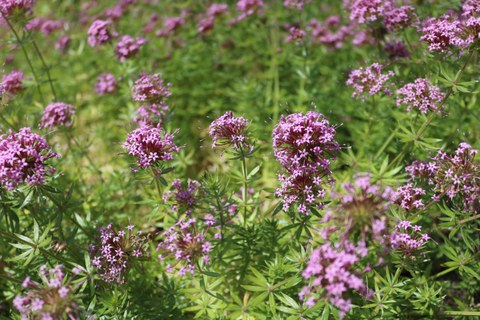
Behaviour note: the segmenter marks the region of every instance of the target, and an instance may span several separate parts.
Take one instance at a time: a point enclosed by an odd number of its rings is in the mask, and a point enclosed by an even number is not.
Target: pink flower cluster
[[[338,15],[334,15],[327,18],[325,21],[321,22],[315,19],[312,19],[309,24],[311,31],[313,39],[318,42],[326,46],[331,49],[337,49],[343,46],[350,36],[354,34],[354,24],[346,25],[342,25],[340,22],[340,18]]]
[[[1,1],[0,2],[0,13],[4,16],[8,18],[9,17],[16,12],[21,12],[30,11],[36,2],[36,0],[3,0]]]
[[[90,27],[88,31],[88,42],[91,47],[99,46],[104,44],[110,42],[112,38],[116,36],[116,33],[112,33],[109,28],[111,21],[95,20]]]
[[[23,295],[16,296],[13,302],[14,307],[19,311],[23,319],[40,319],[45,320],[62,319],[66,318],[71,319],[80,319],[80,312],[74,292],[76,289],[72,284],[71,280],[67,281],[63,270],[63,266],[59,265],[52,269],[48,270],[46,264],[40,267],[39,273],[42,283],[37,283],[33,281],[28,277],[23,281],[22,288],[29,290]]]
[[[98,76],[97,81],[95,85],[95,92],[100,95],[104,95],[113,93],[117,90],[118,86],[114,75],[109,73],[103,73]]]
[[[390,242],[393,248],[398,251],[408,256],[412,256],[421,249],[430,238],[428,234],[424,234],[420,233],[422,227],[417,225],[412,225],[410,221],[401,221],[396,225],[395,230],[391,233],[390,238]]]
[[[142,126],[132,131],[128,136],[125,143],[121,146],[127,150],[127,153],[137,159],[137,166],[143,169],[150,167],[161,166],[163,162],[173,160],[173,154],[179,152],[180,148],[173,143],[174,134],[166,134],[161,127]]]
[[[137,37],[139,38],[133,38],[128,35],[123,35],[115,46],[115,56],[120,62],[124,62],[128,59],[136,56],[142,47],[147,41],[145,38]]]
[[[480,162],[474,160],[479,150],[473,149],[468,143],[461,143],[455,153],[450,155],[440,150],[431,162],[423,162],[415,161],[405,170],[410,173],[412,180],[424,181],[428,183],[428,190],[434,192],[432,199],[435,201],[439,200],[442,195],[447,195],[450,200],[458,199],[462,206],[464,211],[470,211],[476,213],[480,212]]]
[[[166,18],[164,21],[164,28],[157,31],[156,36],[159,37],[166,37],[175,34],[186,22],[183,16],[179,16],[181,17],[174,17]]]
[[[430,51],[437,52],[446,52],[453,48],[457,48],[464,51],[480,38],[480,17],[472,12],[468,10],[469,14],[458,15],[451,13],[446,14],[438,18],[430,18],[425,21],[421,30],[422,34],[420,39],[428,44]]]
[[[339,144],[334,140],[336,130],[329,123],[322,114],[315,112],[309,112],[305,114],[297,113],[282,117],[273,130],[273,142],[274,154],[282,166],[283,174],[278,175],[281,185],[274,194],[282,198],[283,209],[286,210],[295,203],[299,204],[298,211],[304,214],[308,214],[308,207],[313,206],[317,199],[322,199],[325,195],[323,180],[331,175],[330,164],[336,157],[336,153],[340,148]]]
[[[390,187],[382,188],[376,184],[372,184],[369,174],[359,174],[354,177],[355,179],[354,183],[346,183],[342,184],[343,193],[332,192],[332,197],[336,203],[328,206],[327,215],[333,215],[330,219],[334,219],[338,221],[343,229],[346,237],[354,233],[360,234],[362,239],[370,238],[380,244],[385,243],[385,235],[387,230],[386,220],[387,212],[393,201],[393,196],[394,190]]]
[[[243,20],[252,15],[257,14],[262,14],[263,12],[264,2],[261,0],[239,0],[236,5],[237,11],[241,12],[240,13],[237,17],[230,21],[230,24],[233,25]]]
[[[12,190],[20,184],[27,183],[30,185],[38,185],[43,183],[47,174],[52,173],[56,170],[46,164],[47,160],[58,157],[56,153],[52,151],[50,147],[42,136],[32,133],[30,128],[26,127],[21,129],[18,133],[11,131],[8,134],[0,135],[0,183],[5,186],[7,190]]]
[[[169,106],[165,102],[161,101],[160,103],[154,104],[143,104],[135,111],[136,117],[132,120],[140,126],[154,126],[161,125],[165,116],[169,110]]]
[[[426,195],[426,191],[422,188],[415,185],[411,183],[407,183],[406,185],[398,187],[395,191],[393,198],[395,203],[404,209],[410,211],[416,209],[420,209],[425,206],[423,202],[422,196]]]
[[[289,28],[289,35],[285,38],[285,42],[288,43],[294,41],[298,43],[301,43],[303,39],[306,36],[306,32],[298,27],[293,26]]]
[[[69,127],[72,123],[72,118],[75,113],[75,109],[72,105],[59,102],[55,102],[57,103],[52,103],[46,107],[43,113],[40,128],[52,128],[58,126],[64,126]]]
[[[200,20],[198,24],[198,31],[201,33],[206,33],[211,30],[213,29],[216,17],[218,17],[224,14],[228,8],[228,4],[220,4],[214,3],[208,8],[206,17]]]
[[[21,92],[26,88],[23,86],[24,74],[22,70],[13,70],[8,74],[4,75],[0,84],[0,95],[4,95],[5,94],[11,96],[12,96]]]
[[[340,310],[341,317],[351,309],[351,299],[348,298],[348,293],[353,290],[362,294],[368,297],[368,291],[359,274],[355,271],[357,263],[368,254],[368,250],[364,245],[356,246],[349,242],[343,242],[341,246],[335,247],[329,242],[328,242],[313,251],[305,269],[302,274],[307,280],[312,279],[311,285],[305,286],[299,294],[300,298],[306,301],[307,306],[312,307],[320,297],[325,297]]]
[[[424,114],[429,111],[436,112],[440,112],[442,107],[441,102],[445,99],[445,95],[439,88],[432,85],[429,80],[420,78],[411,83],[407,84],[403,87],[397,90],[397,107],[403,104],[407,106],[407,111],[414,109],[418,109]]]
[[[171,256],[175,262],[175,265],[167,264],[166,268],[168,273],[173,273],[176,268],[178,268],[178,274],[182,276],[188,273],[194,274],[195,270],[195,264],[201,260],[204,264],[208,264],[210,260],[211,243],[207,240],[206,236],[211,224],[210,220],[206,220],[204,229],[200,233],[200,226],[196,226],[197,219],[191,218],[187,220],[179,220],[175,225],[171,227],[163,234],[164,240],[158,245],[157,250],[163,252],[159,256],[160,261],[164,261],[167,256]]]
[[[141,232],[133,233],[134,226],[130,225],[122,230],[118,231],[110,224],[106,227],[100,227],[100,245],[90,247],[93,256],[92,265],[97,268],[102,279],[106,282],[115,282],[118,284],[123,284],[125,280],[126,275],[134,260],[145,255],[146,247],[147,237],[141,234]]]
[[[373,64],[364,68],[362,66],[360,69],[354,70],[350,73],[346,84],[353,87],[354,91],[352,95],[355,98],[360,98],[365,99],[366,97],[375,95],[381,92],[389,95],[390,93],[386,86],[387,81],[395,74],[391,71],[387,72],[386,74],[382,73],[383,66],[377,63],[373,63]]]
[[[249,121],[242,117],[234,117],[233,112],[229,111],[211,123],[209,127],[209,134],[213,139],[212,148],[232,146],[235,151],[241,150],[248,151],[251,147],[249,142],[247,139]]]
[[[172,85],[170,83],[166,83],[161,79],[159,74],[150,75],[146,73],[141,73],[139,79],[136,80],[134,85],[132,89],[133,99],[135,101],[147,102],[154,103],[159,103],[171,95],[171,93],[168,88]]]
[[[311,3],[311,0],[284,0],[283,5],[288,8],[295,8],[301,11],[302,10],[303,10],[305,4],[307,4]]]
[[[62,20],[46,19],[48,18],[37,17],[28,22],[26,26],[25,25],[26,30],[30,31],[35,30],[39,31],[45,35],[49,35],[54,32],[62,29],[66,23],[66,22]]]
[[[200,183],[198,181],[189,179],[185,187],[182,184],[181,179],[177,179],[172,182],[172,186],[176,191],[168,191],[164,193],[163,198],[164,202],[173,202],[172,206],[172,210],[180,214],[185,214],[190,216],[194,209],[198,201],[197,196],[200,187]]]
[[[410,26],[415,20],[414,6],[396,6],[394,1],[386,0],[356,0],[349,6],[350,12],[350,19],[353,21],[357,21],[362,24],[372,22],[379,21],[383,23],[387,30],[392,31]]]

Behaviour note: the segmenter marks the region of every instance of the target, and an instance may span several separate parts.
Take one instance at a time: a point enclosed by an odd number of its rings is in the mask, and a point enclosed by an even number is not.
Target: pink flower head
[[[104,95],[113,93],[117,90],[118,86],[118,85],[113,74],[107,73],[104,73],[100,74],[95,85],[95,92],[100,95]]]
[[[421,31],[423,35],[420,38],[420,40],[426,42],[429,46],[429,51],[445,52],[450,46],[454,45],[457,35],[460,30],[460,21],[449,16],[444,16],[438,19],[432,18],[426,21]]]
[[[392,31],[396,30],[403,29],[411,25],[416,19],[415,12],[414,14],[415,8],[411,6],[407,6],[395,7],[388,6],[384,13],[384,24],[388,31]]]
[[[423,247],[430,238],[428,234],[424,234],[420,233],[421,227],[419,226],[413,225],[408,221],[401,221],[395,228],[390,237],[390,241],[393,248],[398,251],[410,257],[423,248]]]
[[[163,261],[168,257],[175,261],[175,266],[167,265],[167,272],[173,272],[176,268],[179,275],[184,276],[187,272],[194,275],[196,263],[201,261],[205,264],[208,264],[210,259],[211,244],[207,239],[207,234],[210,227],[206,222],[202,225],[197,225],[197,220],[193,218],[188,218],[184,220],[180,220],[173,226],[163,233],[164,240],[158,245],[157,250],[163,253],[158,257]]]
[[[236,5],[237,9],[240,13],[237,17],[230,21],[230,24],[233,25],[237,23],[242,20],[246,19],[248,17],[255,14],[262,14],[263,10],[264,4],[262,0],[239,0]]]
[[[133,38],[128,35],[124,35],[115,46],[115,55],[119,61],[124,62],[128,59],[136,56],[142,47],[147,41],[145,38],[137,37],[139,38]]]
[[[250,149],[250,145],[247,139],[248,120],[242,117],[234,117],[233,112],[229,111],[211,123],[209,130],[209,134],[212,138],[213,141],[212,148],[227,146],[232,146],[234,150],[238,150],[240,147],[246,150]]]
[[[13,302],[14,307],[19,311],[23,319],[80,319],[80,312],[77,299],[74,295],[76,288],[70,278],[68,281],[63,270],[63,266],[59,265],[52,269],[48,270],[46,265],[42,265],[39,272],[42,283],[37,283],[32,281],[27,276],[28,285],[22,288],[27,291],[22,295],[16,296]]]
[[[215,19],[213,16],[209,16],[199,21],[198,26],[198,32],[202,33],[206,33],[212,30],[213,30],[214,26]]]
[[[125,143],[121,146],[126,149],[128,154],[136,158],[137,162],[137,166],[143,169],[154,166],[160,165],[164,162],[173,160],[173,154],[179,152],[180,148],[173,143],[174,134],[165,133],[161,127],[143,126],[132,131],[128,136]]]
[[[362,24],[379,20],[383,15],[384,10],[385,6],[384,0],[355,0],[350,7],[350,20],[355,21]]]
[[[57,40],[55,44],[55,49],[58,51],[65,51],[69,45],[71,40],[71,38],[67,35],[61,35]]]
[[[132,120],[140,126],[154,126],[161,125],[165,116],[169,110],[169,106],[162,101],[158,104],[144,104],[138,108],[135,113],[136,117]]]
[[[45,108],[41,121],[40,128],[52,128],[58,126],[67,126],[65,127],[71,126],[72,122],[72,117],[75,113],[75,109],[72,105],[59,102],[55,102],[57,103],[52,103]]]
[[[356,269],[356,265],[364,255],[366,248],[359,248],[348,242],[344,242],[340,247],[334,247],[328,242],[313,251],[305,269],[302,274],[305,279],[311,280],[311,284],[303,288],[299,295],[302,300],[307,300],[307,303],[311,305],[318,299],[325,297],[334,305],[339,309],[341,316],[350,311],[351,307],[351,300],[346,297],[350,291],[356,291],[368,297],[368,291]]]
[[[159,74],[150,75],[146,73],[141,73],[139,79],[137,79],[132,89],[133,97],[134,101],[148,102],[153,103],[159,103],[171,95],[171,93],[168,88],[172,85],[170,83],[166,83],[161,79]]]
[[[139,257],[144,256],[146,252],[148,237],[141,234],[140,232],[136,233],[133,232],[133,226],[126,227],[122,230],[117,230],[110,224],[106,227],[100,227],[100,245],[91,246],[92,261],[92,265],[96,267],[102,279],[106,282],[114,282],[122,285],[125,281],[125,277],[134,261]]]
[[[65,21],[61,20],[56,20],[39,17],[37,17],[28,22],[25,28],[30,31],[32,30],[36,30],[46,35],[49,35],[54,32],[60,30],[64,27],[65,23]]]
[[[174,191],[167,191],[163,196],[164,201],[172,203],[172,210],[180,214],[185,214],[190,216],[194,209],[197,202],[198,202],[197,195],[198,191],[200,187],[200,183],[195,180],[188,180],[184,187],[180,179],[177,179],[172,182],[172,186],[174,189]]]
[[[55,169],[47,165],[47,160],[58,157],[56,153],[52,151],[50,147],[42,136],[32,133],[30,128],[26,127],[21,129],[18,133],[11,131],[7,134],[0,136],[0,183],[5,186],[7,190],[12,190],[20,184],[25,183],[32,185],[37,185],[42,184],[49,173],[53,173]]]
[[[302,42],[303,38],[305,37],[306,33],[305,31],[299,28],[292,26],[289,30],[289,35],[286,37],[285,42],[290,43],[288,42],[294,41],[298,43]]]
[[[215,3],[211,5],[210,6],[207,11],[207,15],[212,17],[216,17],[221,15],[225,13],[228,8],[228,5],[226,4],[219,4]]]
[[[427,79],[420,78],[411,83],[407,84],[397,91],[397,106],[403,105],[407,105],[407,111],[414,109],[418,109],[424,114],[430,111],[435,112],[439,112],[441,107],[441,102],[445,99],[445,94],[438,88],[432,85]]]
[[[112,33],[109,29],[111,22],[102,20],[95,20],[90,27],[88,31],[88,42],[91,47],[98,46],[102,45],[111,41],[112,37],[116,36],[116,33]]]
[[[23,86],[24,74],[22,70],[13,70],[8,74],[4,75],[0,84],[0,93],[1,95],[6,94],[10,96],[16,95],[17,94],[21,92],[26,88]]]
[[[334,140],[335,130],[329,123],[322,114],[315,112],[308,112],[305,114],[299,113],[283,116],[273,130],[273,141],[274,155],[282,165],[283,173],[279,175],[281,185],[274,194],[282,198],[285,210],[295,203],[299,204],[298,210],[303,214],[308,214],[308,208],[313,206],[325,196],[324,186],[326,177],[329,183],[331,173],[330,162],[336,158],[336,153],[340,148],[339,144]]]
[[[311,3],[311,0],[284,0],[283,5],[286,7],[291,8],[295,8],[301,11],[303,8],[305,4]]]
[[[346,84],[353,87],[354,91],[352,95],[355,98],[364,98],[368,96],[373,96],[380,92],[383,92],[390,95],[390,91],[386,87],[387,81],[395,74],[391,71],[387,72],[386,74],[382,73],[383,66],[377,63],[373,63],[372,65],[352,71],[350,74]]]
[[[21,13],[25,12],[30,11],[36,2],[36,0],[4,0],[0,1],[0,10],[1,14],[8,18],[12,15],[17,12]]]

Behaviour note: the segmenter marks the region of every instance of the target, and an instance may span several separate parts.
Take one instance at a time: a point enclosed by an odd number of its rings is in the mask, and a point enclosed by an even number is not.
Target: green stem
[[[33,75],[34,79],[35,80],[38,92],[43,102],[44,103],[45,103],[45,99],[43,94],[41,90],[40,83],[38,79],[37,75],[30,59],[23,43],[15,29],[6,16],[2,14],[3,19],[6,21],[10,29],[14,35],[17,41],[17,42],[20,46]]]
[[[480,316],[480,311],[444,311],[443,313],[448,316]]]
[[[246,159],[244,151],[242,146],[240,146],[240,151],[242,163],[243,183],[243,188],[242,193],[243,199],[244,205],[243,203],[244,209],[244,226],[246,226],[247,222],[247,191],[248,186],[247,181],[248,183],[247,174],[248,176],[247,171]]]
[[[480,218],[480,214],[478,214],[473,216],[459,221],[458,224],[461,225],[466,223]]]
[[[57,101],[57,96],[54,88],[53,83],[51,76],[50,71],[46,64],[42,54],[41,53],[35,41],[36,40],[32,40],[32,43],[36,52],[42,63],[44,69],[47,75],[52,93],[54,97],[54,100]]]

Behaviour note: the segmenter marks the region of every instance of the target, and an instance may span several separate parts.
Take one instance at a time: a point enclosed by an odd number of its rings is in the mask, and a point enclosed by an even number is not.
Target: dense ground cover
[[[0,122],[0,318],[11,319],[368,319],[435,319],[480,317],[480,271],[479,257],[480,179],[478,87],[480,35],[480,1],[390,0],[283,0],[195,1],[125,0],[84,1],[0,0],[0,60],[2,64]]]

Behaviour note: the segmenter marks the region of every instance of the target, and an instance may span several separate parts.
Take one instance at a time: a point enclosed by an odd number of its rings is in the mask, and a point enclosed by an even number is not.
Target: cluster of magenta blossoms
[[[72,118],[75,113],[75,109],[72,105],[59,102],[55,102],[57,103],[52,103],[46,107],[43,113],[40,126],[42,128],[51,128],[59,126],[63,126],[68,127],[72,125]]]
[[[236,151],[242,150],[247,152],[252,147],[248,139],[248,127],[249,121],[242,117],[234,117],[233,112],[229,111],[211,123],[209,127],[209,134],[213,139],[212,148],[223,147],[232,147]]]
[[[402,208],[407,211],[412,211],[412,210],[424,208],[425,206],[423,198],[426,193],[424,189],[410,182],[403,186],[398,187],[395,191],[393,198],[394,202]]]
[[[428,234],[421,234],[421,226],[416,225],[412,225],[410,221],[401,221],[395,226],[395,230],[391,233],[390,238],[390,243],[393,248],[397,251],[409,257],[412,257],[421,250],[430,238]]]
[[[36,2],[36,0],[4,0],[0,1],[0,14],[8,18],[9,17],[15,13],[21,13],[25,12],[30,11]]]
[[[356,246],[346,240],[339,245],[332,245],[329,241],[313,251],[305,269],[302,274],[311,284],[303,288],[299,294],[300,298],[306,301],[306,305],[310,307],[314,306],[317,301],[322,298],[327,298],[329,302],[339,309],[341,317],[351,309],[351,300],[348,296],[354,291],[368,297],[370,294],[367,289],[361,278],[361,273],[358,272],[356,264],[364,257],[368,254],[368,249],[362,244]]]
[[[117,231],[110,223],[107,227],[100,228],[100,244],[96,246],[94,245],[90,247],[91,252],[93,256],[92,265],[96,267],[101,278],[106,282],[115,282],[118,284],[123,284],[127,273],[134,261],[145,255],[147,245],[148,237],[143,235],[139,232],[133,233],[134,226],[128,226],[122,230]]]
[[[112,94],[113,93],[118,89],[118,83],[117,83],[114,75],[109,73],[103,73],[98,76],[97,81],[95,85],[95,92],[100,95]]]
[[[193,218],[186,220],[180,220],[173,226],[163,233],[164,240],[158,244],[157,250],[161,252],[159,256],[159,261],[163,261],[170,256],[175,263],[166,265],[167,272],[172,273],[178,268],[178,275],[194,274],[196,265],[200,264],[200,260],[204,264],[209,264],[210,258],[211,244],[207,239],[207,235],[211,225],[215,224],[214,219],[210,214],[209,219],[206,219],[203,226],[197,225],[197,220]]]
[[[306,35],[306,32],[300,28],[293,26],[289,28],[289,35],[285,38],[285,42],[288,43],[293,41],[297,43],[301,43],[303,39]]]
[[[416,109],[425,114],[429,111],[436,112],[440,112],[442,107],[442,102],[445,98],[445,94],[437,87],[433,86],[428,79],[419,78],[412,83],[407,84],[398,90],[397,91],[397,106],[406,105],[408,111]]]
[[[58,157],[56,153],[52,151],[46,140],[41,136],[32,132],[30,128],[26,127],[17,132],[10,131],[9,133],[0,136],[0,182],[7,190],[13,190],[20,184],[25,183],[32,185],[39,185],[43,183],[47,175],[55,172],[55,169],[47,164],[47,160]]]
[[[465,1],[462,7],[463,13],[449,12],[438,18],[431,18],[424,21],[421,31],[422,33],[421,40],[428,44],[429,50],[433,52],[448,52],[454,49],[458,49],[463,52],[472,45],[476,43],[480,37],[480,16],[475,8],[478,7],[478,4],[471,4],[477,1]]]
[[[433,193],[432,200],[437,202],[444,194],[452,201],[456,200],[463,211],[476,213],[480,213],[480,162],[475,160],[478,150],[474,149],[467,143],[461,143],[453,155],[441,151],[430,161],[425,162],[415,161],[405,169],[409,173],[412,180],[418,182],[426,182],[425,189]]]
[[[25,27],[26,30],[31,31],[35,30],[40,32],[44,34],[45,35],[49,35],[54,32],[62,29],[66,23],[64,20],[57,20],[40,17],[36,17],[28,22]]]
[[[387,213],[393,201],[394,190],[390,187],[381,188],[383,187],[371,183],[371,177],[367,174],[360,174],[355,177],[354,183],[346,183],[342,184],[342,193],[332,192],[333,203],[328,206],[326,215],[322,221],[335,220],[344,231],[344,237],[348,239],[353,233],[361,235],[361,239],[371,239],[380,244],[384,244],[387,231]]]
[[[134,85],[132,89],[133,99],[135,101],[143,102],[158,103],[164,100],[170,96],[171,92],[169,91],[170,83],[166,83],[161,79],[159,74],[150,75],[146,73],[141,73],[139,78],[136,80]]]
[[[159,126],[142,126],[132,131],[128,136],[125,143],[122,145],[128,154],[136,158],[137,166],[142,169],[145,169],[149,167],[161,167],[165,161],[169,161],[173,160],[173,154],[179,152],[180,148],[173,142],[174,134],[165,133],[163,129]]]
[[[398,6],[397,1],[387,0],[355,0],[347,7],[350,11],[350,19],[359,23],[362,24],[375,22],[380,23],[389,31],[403,29],[411,25],[417,20],[414,7],[406,5]]]
[[[260,0],[238,0],[236,6],[237,11],[241,12],[240,13],[239,15],[230,21],[230,25],[233,25],[245,19],[250,16],[254,15],[255,14],[263,14],[264,1]]]
[[[149,126],[162,125],[163,121],[169,110],[169,106],[163,101],[159,102],[161,103],[149,104],[150,103],[142,104],[135,112],[135,118],[132,120],[140,126]]]
[[[346,84],[350,86],[354,89],[352,96],[355,98],[359,98],[364,99],[369,96],[373,96],[381,92],[382,92],[390,96],[391,92],[387,89],[387,82],[394,74],[391,70],[386,73],[382,73],[383,66],[377,63],[373,63],[373,64],[364,68],[362,67],[358,69],[351,72],[347,81]]]
[[[67,278],[63,270],[63,266],[59,265],[52,269],[48,270],[46,264],[40,267],[39,273],[42,283],[33,282],[28,276],[23,283],[21,287],[27,291],[22,295],[16,296],[13,302],[14,307],[20,312],[22,319],[54,320],[59,319],[81,319],[80,314],[80,308],[77,302],[78,300],[75,295],[76,287],[72,284],[72,280]],[[74,273],[80,272],[80,270],[75,268]]]
[[[212,30],[213,30],[216,18],[221,16],[224,15],[228,8],[228,4],[221,4],[213,3],[208,9],[206,15],[206,17],[200,20],[198,24],[198,31],[201,33],[206,33]]]
[[[141,37],[133,38],[129,35],[125,35],[120,38],[115,47],[115,56],[120,62],[124,62],[128,59],[133,57],[137,55],[142,47],[147,41],[146,39]]]
[[[179,214],[185,214],[190,216],[194,209],[198,201],[197,194],[201,185],[198,181],[189,179],[184,187],[180,179],[177,179],[172,182],[173,191],[170,190],[164,193],[163,197],[163,201],[172,203],[171,207],[173,211]]]
[[[100,46],[111,41],[117,34],[110,30],[111,21],[99,20],[95,20],[90,27],[88,31],[88,42],[91,47]]]
[[[282,117],[273,130],[273,142],[274,154],[282,166],[282,172],[279,176],[281,186],[275,191],[276,195],[282,199],[284,211],[296,203],[298,204],[298,211],[305,215],[308,214],[308,208],[314,206],[322,206],[316,201],[323,199],[325,195],[324,184],[332,182],[330,166],[331,161],[335,159],[340,146],[334,139],[336,131],[329,123],[322,114],[315,112],[309,112],[305,114],[297,113]]]
[[[2,81],[0,84],[0,97],[4,95],[8,96],[12,96],[22,92],[25,88],[23,84],[24,79],[24,75],[23,71],[19,70],[14,70],[9,73],[3,76]]]
[[[165,100],[172,95],[170,91],[169,92],[170,83],[165,83],[163,79],[161,79],[159,74],[150,75],[146,73],[141,73],[139,78],[136,81],[132,89],[133,100],[139,102],[143,103],[136,112],[136,116],[133,120],[140,126],[154,126],[161,125],[165,116],[169,109],[169,107]]]
[[[301,11],[302,10],[303,10],[305,4],[307,4],[311,3],[311,0],[284,0],[283,5],[288,8],[295,8]]]

